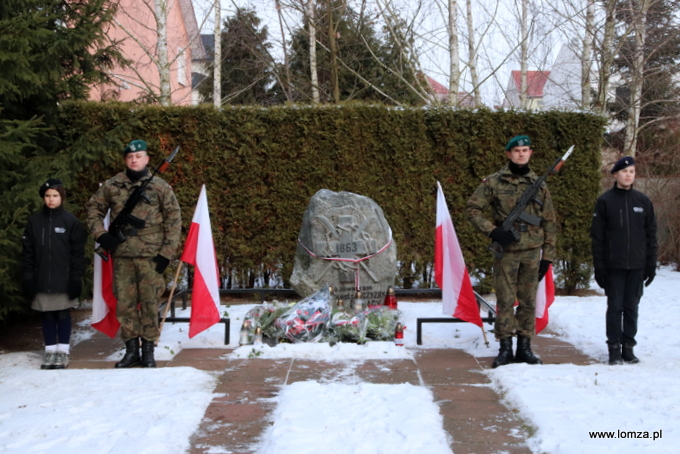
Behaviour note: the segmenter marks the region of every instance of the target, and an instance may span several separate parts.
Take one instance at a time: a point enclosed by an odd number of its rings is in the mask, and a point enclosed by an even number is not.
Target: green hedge
[[[482,178],[499,169],[505,162],[504,145],[511,136],[522,133],[531,136],[534,152],[531,166],[540,174],[573,143],[577,148],[559,175],[548,180],[559,218],[558,264],[563,286],[569,289],[585,286],[590,273],[590,244],[588,233],[593,206],[599,191],[600,148],[606,119],[588,114],[559,112],[531,113],[456,110],[441,108],[409,109],[357,104],[340,106],[236,107],[217,110],[211,107],[161,107],[77,102],[62,105],[63,130],[68,148],[63,152],[74,173],[70,195],[77,214],[84,218],[82,207],[101,182],[123,168],[120,152],[131,139],[147,140],[154,166],[177,144],[183,148],[164,178],[173,185],[181,206],[184,224],[188,229],[201,185],[206,183],[218,258],[244,284],[256,274],[274,272],[286,281],[290,277],[299,228],[309,200],[319,189],[344,190],[370,197],[381,206],[393,230],[401,264],[399,286],[430,285],[433,256],[437,180],[441,181],[469,270],[487,287],[493,255],[487,249],[488,241],[476,232],[465,218],[463,206]]]

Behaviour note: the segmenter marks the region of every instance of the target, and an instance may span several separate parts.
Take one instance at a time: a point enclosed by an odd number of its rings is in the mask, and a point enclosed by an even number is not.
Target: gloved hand
[[[598,285],[602,288],[606,290],[606,288],[608,285],[608,278],[606,270],[603,268],[595,268],[594,275],[595,273],[595,279]]]
[[[538,276],[538,281],[540,282],[545,276],[552,262],[547,260],[540,260]]]
[[[22,285],[23,292],[26,299],[31,303],[35,297],[37,293],[36,287],[33,279],[24,279]]]
[[[502,246],[506,246],[516,241],[516,240],[512,232],[503,230],[501,227],[496,227],[489,235],[493,240]]]
[[[649,286],[651,284],[655,277],[656,273],[656,266],[654,265],[650,265],[645,268],[645,272],[644,273],[643,278],[645,281],[645,287]]]
[[[101,246],[104,249],[113,253],[117,247],[120,243],[119,239],[107,232],[101,235],[97,239],[97,241]]]
[[[165,270],[168,266],[170,262],[168,259],[160,255],[158,255],[152,259],[156,264],[156,270],[159,274],[163,274]]]
[[[74,299],[79,297],[82,291],[82,283],[81,279],[69,279],[67,287],[67,294],[69,299]]]

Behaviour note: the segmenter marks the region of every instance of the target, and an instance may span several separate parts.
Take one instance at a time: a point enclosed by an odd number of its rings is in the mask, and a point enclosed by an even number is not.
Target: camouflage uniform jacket
[[[142,199],[132,211],[132,215],[145,221],[145,228],[140,230],[138,235],[126,235],[127,240],[118,246],[112,256],[129,258],[162,256],[170,260],[174,259],[180,244],[181,226],[181,211],[173,190],[167,182],[156,176],[148,186],[145,191],[150,203]],[[96,239],[108,230],[104,229],[103,221],[110,207],[111,211],[110,219],[113,220],[123,208],[130,195],[143,181],[132,182],[124,171],[105,182],[90,199],[86,206],[87,210],[87,225],[92,236]]]
[[[516,205],[518,200],[531,183],[539,178],[532,170],[523,176],[514,175],[507,165],[499,171],[484,179],[472,195],[466,205],[466,213],[469,220],[482,232],[488,236],[495,227],[500,226]],[[543,259],[554,262],[556,254],[556,218],[554,209],[547,185],[543,182],[536,197],[543,205],[532,201],[526,209],[527,213],[538,217],[542,219],[540,226],[527,224],[525,231],[520,231],[519,224],[523,224],[519,220],[514,226],[520,233],[521,239],[503,248],[508,252],[529,250],[541,247],[543,251]],[[483,213],[487,207],[491,207],[492,222]]]

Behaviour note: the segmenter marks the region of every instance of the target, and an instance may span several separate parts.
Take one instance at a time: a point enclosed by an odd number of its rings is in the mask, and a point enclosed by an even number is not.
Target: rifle
[[[143,198],[147,203],[151,202],[145,192],[147,188],[157,173],[162,173],[169,167],[170,163],[179,152],[181,146],[177,146],[172,152],[161,164],[161,165],[152,172],[151,176],[144,180],[130,195],[125,203],[123,208],[109,226],[108,232],[117,239],[120,244],[126,241],[126,237],[123,230],[128,225],[135,229],[143,229],[145,226],[145,221],[131,214],[133,210]],[[100,246],[95,250],[103,260],[108,261],[109,257],[105,250]]]
[[[543,204],[535,197],[539,190],[541,185],[551,173],[557,173],[573,151],[575,145],[572,145],[562,157],[557,159],[548,169],[546,173],[537,179],[533,184],[529,186],[521,196],[516,205],[501,225],[502,229],[512,233],[516,240],[520,241],[520,234],[514,227],[515,222],[520,220],[528,224],[539,226],[542,219],[525,212],[526,208],[532,200],[540,204]],[[502,247],[497,241],[491,243],[488,249],[492,251],[497,259],[502,258],[504,252]]]

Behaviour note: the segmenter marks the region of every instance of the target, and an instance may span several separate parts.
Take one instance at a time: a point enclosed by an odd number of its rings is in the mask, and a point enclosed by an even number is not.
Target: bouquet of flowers
[[[277,318],[274,323],[275,333],[279,336],[287,339],[294,343],[305,342],[317,342],[323,337],[327,329],[331,313],[330,294],[329,287],[325,288],[295,304]]]
[[[244,318],[244,323],[250,320],[250,326],[253,331],[259,326],[262,330],[263,336],[270,338],[276,338],[277,333],[277,329],[274,322],[291,307],[291,304],[274,301],[271,303],[265,301],[262,305],[256,306],[247,312]]]
[[[330,325],[329,336],[329,342],[349,342],[364,343],[366,340],[366,334],[367,320],[363,312],[355,315],[345,311],[339,311],[333,314]]]
[[[370,339],[388,341],[394,340],[395,330],[401,314],[398,310],[390,308],[386,306],[376,306],[363,312],[366,319],[366,337]]]

